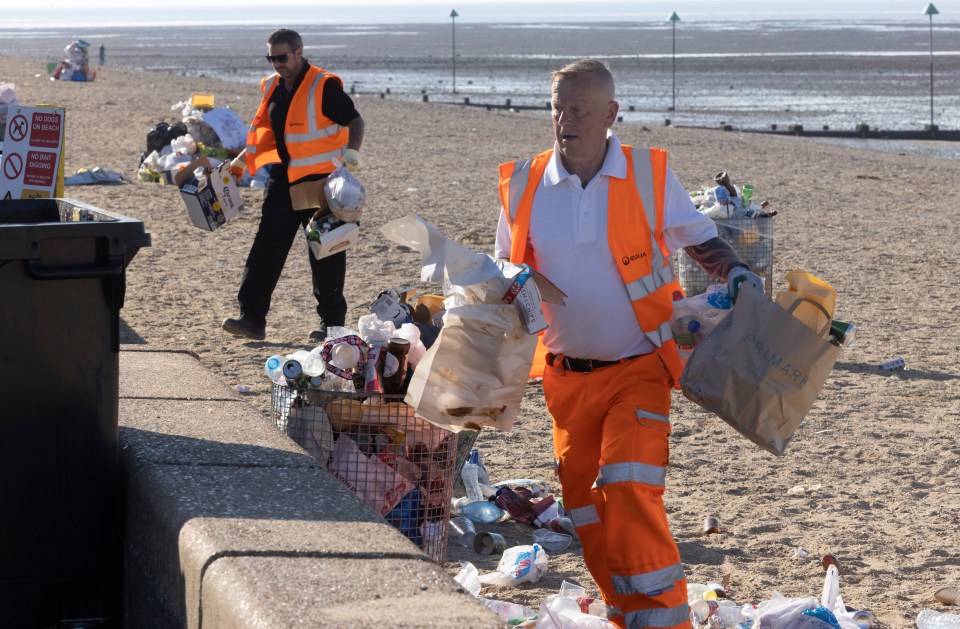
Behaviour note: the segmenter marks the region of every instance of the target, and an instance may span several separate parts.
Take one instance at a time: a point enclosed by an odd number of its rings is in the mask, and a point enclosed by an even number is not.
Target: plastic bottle
[[[473,464],[478,466],[478,480],[481,485],[489,485],[490,483],[489,475],[484,465],[480,460],[479,449],[472,449],[470,452],[468,461]]]
[[[674,291],[673,296],[673,312],[670,319],[671,329],[680,355],[683,360],[687,360],[700,340],[700,323],[694,312],[687,303],[686,299],[681,291]]]
[[[924,609],[918,615],[916,621],[917,629],[960,629],[960,615],[954,614],[949,614],[930,609]]]
[[[268,358],[264,366],[265,373],[273,382],[278,384],[285,383],[285,379],[282,370],[283,365],[286,360],[283,356],[275,355]]]
[[[741,192],[741,197],[743,202],[743,206],[745,209],[750,207],[750,201],[752,200],[754,193],[754,186],[751,184],[743,184]]]
[[[469,502],[483,501],[484,499],[479,480],[479,466],[468,461],[465,462],[461,471],[461,475],[466,492],[467,497]]]
[[[503,511],[497,506],[490,502],[485,500],[470,502],[464,505],[459,508],[460,513],[476,523],[488,524],[496,521],[503,517]]]

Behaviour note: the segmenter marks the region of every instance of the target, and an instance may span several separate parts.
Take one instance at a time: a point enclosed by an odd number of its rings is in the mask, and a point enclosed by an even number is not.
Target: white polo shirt
[[[542,304],[549,326],[543,335],[548,351],[576,358],[611,360],[654,351],[654,347],[641,331],[607,239],[607,207],[609,178],[627,178],[627,163],[618,137],[609,131],[607,153],[601,169],[584,188],[578,176],[569,173],[563,166],[556,146],[534,197],[529,236],[537,269],[567,294],[566,305]],[[670,252],[703,242],[718,235],[714,222],[697,211],[689,195],[669,168],[667,174],[663,239]],[[498,258],[509,258],[512,240],[509,225],[501,208],[494,254]]]

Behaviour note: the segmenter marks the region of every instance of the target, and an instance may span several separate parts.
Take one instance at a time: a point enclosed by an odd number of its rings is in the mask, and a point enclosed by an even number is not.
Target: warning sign
[[[38,111],[33,113],[31,126],[30,141],[30,147],[59,148],[62,131],[62,127],[63,113],[55,110],[48,111]]]
[[[4,144],[0,172],[0,199],[19,199],[55,196],[58,186],[62,187],[62,159],[65,119],[64,109],[20,106],[8,111],[7,136]]]

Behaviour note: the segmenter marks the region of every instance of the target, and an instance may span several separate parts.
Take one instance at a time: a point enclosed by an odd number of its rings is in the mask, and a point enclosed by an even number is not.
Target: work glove
[[[356,172],[359,168],[359,162],[360,156],[357,150],[345,147],[343,155],[343,165],[351,172]]]
[[[727,280],[728,293],[732,301],[735,303],[742,283],[747,284],[762,294],[764,293],[764,282],[762,278],[745,267],[739,266],[734,268],[728,273]]]
[[[231,161],[229,170],[234,179],[238,182],[243,178],[245,169],[245,160],[238,157]]]

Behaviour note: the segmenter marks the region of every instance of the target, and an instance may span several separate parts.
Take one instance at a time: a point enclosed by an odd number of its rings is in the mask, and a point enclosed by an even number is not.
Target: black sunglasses
[[[283,54],[274,56],[268,55],[264,56],[269,63],[278,63],[282,64],[287,62],[288,58],[291,53]]]

